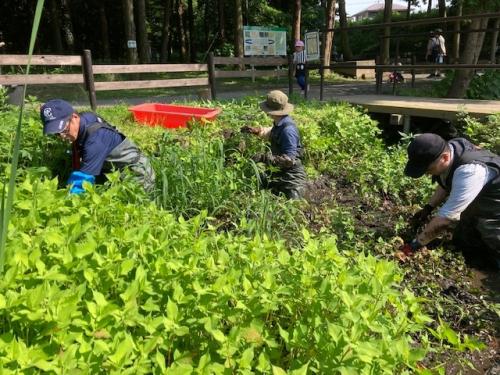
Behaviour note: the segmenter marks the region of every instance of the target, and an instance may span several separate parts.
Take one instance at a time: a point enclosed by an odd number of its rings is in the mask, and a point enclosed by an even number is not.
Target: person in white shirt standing
[[[300,87],[302,92],[304,92],[306,85],[305,79],[306,71],[306,53],[304,49],[305,45],[303,41],[297,40],[295,43],[295,51],[293,54],[293,61],[295,69],[295,75],[297,82]]]
[[[409,177],[418,178],[426,174],[431,175],[433,180],[438,186],[428,203],[414,216],[413,221],[419,221],[422,225],[431,215],[433,210],[445,202],[414,240],[400,248],[407,256],[421,249],[454,223],[457,223],[452,240],[458,249],[475,256],[479,255],[489,262],[488,264],[500,269],[500,156],[486,150],[481,149],[463,138],[456,138],[447,142],[437,134],[425,133],[413,139],[408,148],[408,161],[404,172]]]
[[[442,34],[442,29],[438,28],[432,33],[427,46],[427,51],[426,55],[430,61],[436,64],[444,64],[444,59],[446,55],[446,49],[445,40]],[[440,69],[436,69],[434,73],[428,77],[441,77]]]

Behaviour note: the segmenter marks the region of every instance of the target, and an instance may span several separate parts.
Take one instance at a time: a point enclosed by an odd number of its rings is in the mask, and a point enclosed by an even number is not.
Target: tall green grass
[[[11,211],[13,202],[19,155],[21,141],[22,129],[21,127],[24,113],[24,99],[26,95],[27,84],[25,84],[23,90],[23,100],[20,107],[18,121],[16,129],[12,152],[11,170],[9,178],[8,189],[5,182],[3,183],[1,204],[0,221],[0,274],[2,274],[4,269],[6,245],[6,240]],[[44,3],[44,0],[38,0],[37,2],[30,40],[28,55],[28,63],[26,69],[26,76],[30,73],[31,60],[40,22],[42,12]]]

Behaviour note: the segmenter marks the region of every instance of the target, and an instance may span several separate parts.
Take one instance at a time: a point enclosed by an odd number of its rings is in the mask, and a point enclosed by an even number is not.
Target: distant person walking
[[[428,63],[434,63],[435,61],[436,56],[433,56],[432,51],[433,53],[433,47],[435,43],[435,35],[434,31],[430,31],[429,33],[429,37],[427,43],[426,49],[426,53],[425,58]]]
[[[442,30],[439,28],[430,33],[430,37],[427,46],[427,51],[426,56],[428,61],[432,63],[439,64],[443,64],[446,53],[445,39],[442,35]],[[428,76],[429,78],[436,77],[441,77],[440,69],[436,69],[435,71]]]
[[[295,51],[293,55],[293,61],[295,68],[295,75],[297,82],[300,87],[302,92],[304,92],[306,85],[305,79],[306,71],[306,54],[304,49],[305,45],[303,41],[297,40],[295,43]]]

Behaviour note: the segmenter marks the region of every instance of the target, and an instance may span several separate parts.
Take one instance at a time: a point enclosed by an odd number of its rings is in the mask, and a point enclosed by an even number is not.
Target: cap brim
[[[406,166],[404,170],[404,174],[407,176],[414,178],[418,178],[423,176],[426,172],[429,166],[415,163],[413,163],[409,161]]]
[[[71,115],[67,117],[66,118],[54,120],[46,123],[44,125],[43,131],[44,135],[58,134],[61,133],[64,129],[67,123],[71,117]]]
[[[292,104],[288,103],[286,104],[284,109],[280,110],[275,110],[271,108],[268,106],[266,101],[260,103],[260,108],[266,113],[272,115],[280,116],[281,115],[286,115],[290,114],[293,111],[294,107]]]

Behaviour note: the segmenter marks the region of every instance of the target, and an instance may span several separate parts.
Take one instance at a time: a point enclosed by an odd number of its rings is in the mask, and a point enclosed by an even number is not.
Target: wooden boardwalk
[[[443,98],[413,97],[384,95],[349,95],[341,97],[337,96],[327,99],[339,102],[344,102],[365,107],[369,112],[380,113],[399,114],[407,116],[414,116],[455,120],[459,113],[466,113],[473,117],[480,118],[496,113],[500,113],[500,101],[486,100],[453,99]]]

